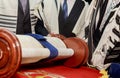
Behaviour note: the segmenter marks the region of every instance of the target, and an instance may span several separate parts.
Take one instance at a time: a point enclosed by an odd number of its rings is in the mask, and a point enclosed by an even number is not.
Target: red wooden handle
[[[21,61],[21,49],[20,44],[18,40],[14,34],[7,30],[2,28],[0,28],[0,78],[9,78],[14,75],[18,68],[19,68]]]

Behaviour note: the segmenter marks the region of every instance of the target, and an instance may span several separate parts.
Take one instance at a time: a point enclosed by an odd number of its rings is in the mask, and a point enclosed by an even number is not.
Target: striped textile
[[[17,20],[17,16],[13,15],[4,14],[0,14],[0,27],[5,28],[15,33],[16,32],[16,28],[17,22],[16,24]]]
[[[12,32],[16,33],[17,24],[18,16],[18,7],[19,3],[18,5],[19,1],[18,3],[19,0],[8,0],[10,1],[6,0],[1,0],[0,5],[0,27],[5,28],[11,31]],[[36,1],[36,2],[32,0],[29,0],[30,7],[29,5],[30,10],[29,13],[30,11],[30,16],[31,30],[33,33],[35,32],[34,27],[36,23],[38,18],[36,18],[36,16],[34,14],[34,9],[37,7],[35,7],[40,1],[41,0]],[[23,17],[21,17],[22,22],[23,21]],[[20,28],[19,30],[21,30]]]
[[[118,12],[115,18],[115,22],[118,27],[116,27],[112,29],[113,34],[115,35],[115,36],[111,36],[109,37],[109,40],[111,43],[114,44],[114,47],[112,48],[112,47],[109,47],[107,56],[106,56],[105,63],[108,63],[108,62],[119,62],[120,63],[120,10]],[[117,38],[115,36],[117,36]],[[120,7],[120,6],[119,6]],[[120,9],[120,8],[119,9]]]
[[[0,27],[5,28],[9,30],[14,33],[16,33],[17,20],[17,16],[13,15],[15,16],[6,14],[0,14]],[[34,33],[35,32],[34,27],[37,21],[37,20],[36,16],[32,14],[33,12],[34,14],[34,10],[29,11],[31,12],[30,16],[31,18],[31,24],[32,32]]]
[[[95,19],[91,21],[92,24],[90,26],[90,31],[92,32],[91,35],[91,39],[89,36],[88,41],[88,42],[90,50],[91,56],[89,56],[93,59],[90,60],[93,66],[97,67],[99,69],[106,69],[110,64],[112,62],[118,61],[117,59],[116,61],[116,58],[120,58],[120,29],[120,1],[118,0],[113,0],[115,1],[109,0],[100,0],[101,3],[99,3],[99,0],[98,1],[98,6],[96,8],[93,16],[95,16]],[[92,47],[90,46],[91,44],[92,46]],[[96,17],[95,15],[96,12]],[[119,63],[120,61],[119,59]],[[98,62],[99,60],[99,64]]]

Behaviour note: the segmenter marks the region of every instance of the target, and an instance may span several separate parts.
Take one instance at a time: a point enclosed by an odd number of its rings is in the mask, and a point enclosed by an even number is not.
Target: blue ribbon
[[[47,58],[43,60],[46,60],[52,59],[58,56],[58,50],[51,44],[41,35],[35,34],[27,34],[33,37],[39,41],[44,47],[49,49],[50,51],[50,56]]]

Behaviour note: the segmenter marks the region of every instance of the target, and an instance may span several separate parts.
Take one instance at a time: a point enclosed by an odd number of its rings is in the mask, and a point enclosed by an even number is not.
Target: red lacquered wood
[[[70,37],[72,38],[67,38],[62,41],[66,44],[66,45],[68,48],[72,48],[74,51],[74,55],[68,59],[64,62],[64,65],[70,67],[76,67],[82,65],[86,56],[85,50],[86,51],[84,46],[81,42],[81,40],[76,37]]]
[[[0,78],[9,78],[13,76],[16,72],[20,65],[21,61],[21,47],[19,41],[15,35],[11,32],[6,29],[0,28]]]
[[[81,42],[85,48],[85,55],[83,64],[86,64],[88,60],[89,52],[88,46],[86,42],[83,40],[79,38],[76,38],[81,41]]]

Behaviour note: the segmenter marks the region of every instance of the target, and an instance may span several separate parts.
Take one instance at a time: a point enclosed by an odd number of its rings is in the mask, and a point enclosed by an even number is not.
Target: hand
[[[64,40],[66,37],[60,34],[49,33],[51,34],[48,34],[52,37],[56,37],[62,39],[60,40]]]

